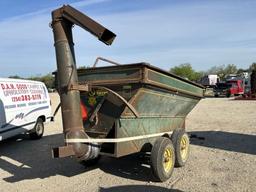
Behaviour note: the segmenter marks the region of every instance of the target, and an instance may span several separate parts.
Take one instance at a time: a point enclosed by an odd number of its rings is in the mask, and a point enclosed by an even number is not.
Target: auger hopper
[[[157,68],[145,63],[141,63],[120,65],[114,62],[104,59],[117,66],[97,67],[76,70],[72,36],[71,29],[73,24],[76,24],[87,30],[109,46],[114,39],[116,35],[106,29],[91,19],[69,6],[65,6],[54,11],[52,25],[54,33],[58,68],[56,77],[58,84],[58,90],[61,100],[63,126],[63,130],[65,137],[66,146],[53,149],[54,157],[76,156],[79,161],[94,162],[98,160],[100,155],[106,155],[114,157],[120,157],[139,152],[151,152],[151,164],[152,170],[157,179],[161,181],[165,181],[171,176],[174,166],[182,166],[186,163],[189,153],[189,138],[185,131],[185,118],[203,96],[203,87],[197,84]]]

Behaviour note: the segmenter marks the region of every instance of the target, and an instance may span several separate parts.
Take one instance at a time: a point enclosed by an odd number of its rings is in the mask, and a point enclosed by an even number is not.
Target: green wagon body
[[[123,138],[154,134],[158,133],[162,134],[169,133],[178,128],[185,128],[185,121],[186,115],[190,112],[203,96],[203,87],[190,81],[186,80],[150,65],[143,63],[134,64],[106,67],[102,67],[83,69],[78,70],[78,78],[80,84],[87,83],[92,86],[92,91],[88,92],[81,92],[81,101],[86,107],[88,116],[84,123],[86,133],[92,138]],[[141,150],[146,149],[149,144],[153,145],[156,137],[149,137],[151,138],[140,139],[123,142],[111,143],[103,143],[101,146],[101,153],[107,155],[118,157],[141,151]],[[114,94],[107,91],[104,87],[112,90],[121,96],[135,108],[138,113],[139,117],[136,117],[123,101]],[[88,120],[97,108],[99,109],[93,121]]]
[[[83,69],[77,71],[74,52],[72,33],[72,29],[73,23],[88,31],[107,45],[111,45],[116,35],[89,17],[68,5],[64,6],[53,11],[51,25],[53,30],[57,63],[57,73],[58,89],[60,96],[62,113],[63,131],[65,138],[65,146],[53,149],[53,157],[60,157],[75,156],[80,161],[88,164],[97,162],[99,159],[99,153],[116,157],[119,157],[141,151],[151,152],[150,159],[150,164],[154,175],[158,181],[165,181],[170,178],[175,166],[184,166],[188,158],[189,152],[189,137],[185,132],[185,120],[186,116],[193,108],[203,96],[203,88],[199,85],[144,63],[131,64],[127,65],[119,65],[111,67],[102,67]],[[117,63],[98,57],[94,65],[94,67],[99,59],[115,64]]]

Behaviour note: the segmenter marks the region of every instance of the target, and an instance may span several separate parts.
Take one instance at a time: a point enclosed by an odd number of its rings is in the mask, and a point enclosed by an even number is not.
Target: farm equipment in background
[[[227,80],[226,82],[229,86],[228,92],[227,93],[227,97],[233,96],[237,96],[245,94],[244,93],[244,87],[245,89],[244,80],[242,79],[233,79],[231,80]]]
[[[109,62],[117,66],[103,67],[96,67],[96,63],[92,68],[77,70],[76,67],[72,33],[72,26],[76,24],[88,31],[105,44],[110,45],[113,41],[116,35],[79,11],[69,6],[64,6],[52,12],[52,26],[54,35],[56,56],[57,60],[57,71],[56,76],[61,103],[63,130],[66,145],[53,149],[53,156],[57,158],[60,157],[75,156],[80,162],[97,162],[99,155],[106,155],[114,157],[120,157],[134,153],[141,152],[151,152],[151,166],[153,173],[158,181],[164,181],[170,178],[175,166],[184,166],[188,158],[189,152],[189,138],[185,131],[185,119],[187,115],[195,106],[203,96],[204,91],[202,86],[157,68],[145,63],[141,63],[120,65],[115,62]],[[103,59],[105,62],[110,60]]]
[[[245,94],[242,95],[242,96],[234,98],[237,100],[256,100],[256,72],[255,70],[253,71],[252,72],[248,81],[246,84],[246,90]]]
[[[206,75],[201,78],[199,82],[201,84],[206,87],[210,87],[213,88],[219,81],[220,83],[220,80],[218,76],[219,75],[213,74],[209,74],[211,75]]]
[[[226,83],[227,82],[220,82],[216,84],[214,88],[214,96],[216,97],[225,96],[223,97],[228,97],[230,86],[231,88],[231,85]]]
[[[214,74],[208,74],[210,75],[206,75],[201,78],[198,82],[199,83],[205,87],[205,89],[204,96],[207,97],[211,97],[215,96],[214,91],[214,89],[216,85],[219,81],[219,79],[218,75]]]
[[[244,79],[240,78],[235,78],[227,80],[225,82],[217,83],[214,89],[215,97],[223,96],[227,97],[234,96],[244,95],[245,91],[245,88]]]

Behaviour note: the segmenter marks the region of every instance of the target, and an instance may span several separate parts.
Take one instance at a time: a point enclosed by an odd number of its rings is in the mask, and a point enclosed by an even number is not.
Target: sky
[[[240,68],[248,68],[251,63],[256,62],[256,19],[255,15],[256,1],[252,0],[149,0],[88,0],[84,1],[74,0],[19,0],[15,1],[0,0],[0,77],[7,77],[15,74],[24,77],[43,75],[56,70],[56,61],[52,30],[49,26],[51,19],[51,11],[65,4],[69,4],[99,22],[118,36],[111,46],[107,46],[79,27],[75,26],[73,30],[77,66],[92,66],[97,56],[101,56],[115,61],[122,64],[142,62],[146,62],[166,70],[183,63],[190,63],[195,70],[201,71],[224,64],[235,64]],[[104,62],[99,65],[106,65]]]

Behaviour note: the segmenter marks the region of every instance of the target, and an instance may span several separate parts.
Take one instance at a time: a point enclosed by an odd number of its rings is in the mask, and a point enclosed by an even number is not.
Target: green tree
[[[84,66],[80,66],[76,69],[78,70],[81,69],[85,69],[89,67]]]
[[[39,81],[43,82],[46,86],[48,88],[54,88],[55,84],[54,86],[54,78],[52,74],[50,73],[48,74],[47,74],[43,76],[34,76],[27,78],[23,78],[17,75],[8,76],[10,77],[8,78],[22,79],[26,79],[30,80]]]
[[[222,66],[214,66],[209,69],[206,73],[209,74],[217,74],[224,71],[225,65],[220,65]]]
[[[243,73],[243,72],[247,72],[249,70],[247,69],[240,68],[237,70],[237,74],[239,74],[239,75]]]
[[[41,76],[41,81],[45,83],[43,84],[45,84],[47,88],[54,88],[54,77],[50,74],[48,74],[46,75],[42,77]]]
[[[236,65],[234,64],[228,64],[225,68],[224,70],[225,74],[225,75],[232,74],[236,74],[238,70],[237,69]]]
[[[182,77],[185,78],[186,78],[192,81],[196,81],[200,79],[202,76],[203,75],[202,72],[196,72],[192,67],[190,63],[185,63],[183,64],[178,65],[180,66],[176,66],[170,69],[170,72],[177,75]]]
[[[256,63],[255,62],[251,64],[249,68],[250,73],[251,72],[255,70],[256,70]]]
[[[224,80],[227,75],[232,74],[237,74],[238,71],[236,65],[234,64],[229,64],[226,66],[227,65],[214,66],[208,70],[206,74],[216,74],[221,78],[219,79]]]
[[[27,78],[30,80],[39,81],[43,82],[46,86],[48,88],[54,88],[54,78],[49,72],[49,74],[39,77],[33,77]]]
[[[19,79],[23,79],[23,78],[17,75],[11,75],[13,76],[9,76],[8,78]]]

